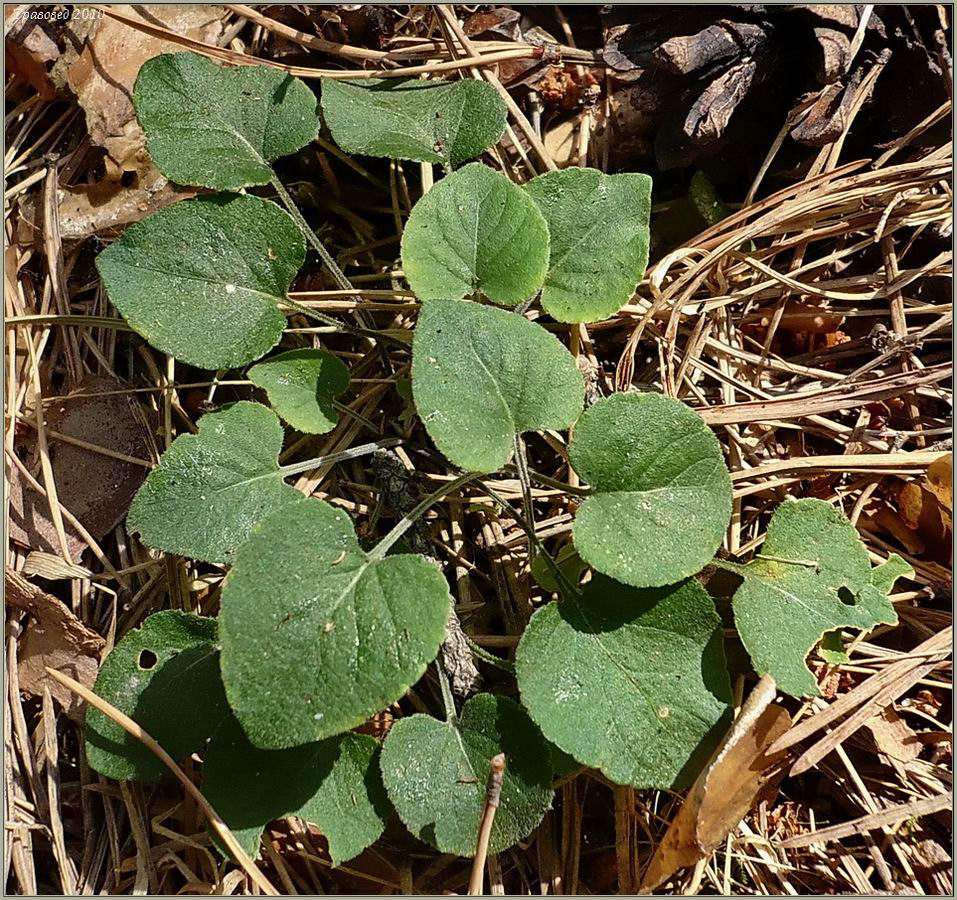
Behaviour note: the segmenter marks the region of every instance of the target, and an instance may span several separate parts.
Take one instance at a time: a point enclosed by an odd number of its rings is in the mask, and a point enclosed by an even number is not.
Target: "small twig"
[[[299,474],[327,465],[331,465],[357,458],[372,453],[377,450],[396,446],[402,442],[400,438],[386,438],[376,441],[360,445],[338,452],[290,464],[280,468],[283,477]]]
[[[468,892],[469,896],[481,896],[483,892],[483,878],[490,836],[496,812],[500,802],[506,764],[505,753],[499,753],[490,760],[490,770],[487,782],[485,803],[480,824],[476,850],[471,871]]]
[[[91,706],[117,724],[156,755],[180,782],[206,816],[217,835],[236,861],[246,872],[261,891],[268,896],[279,896],[279,893],[248,856],[225,823],[198,788],[154,738],[133,720],[72,678],[50,667],[46,667],[47,674],[55,680],[75,693]]]

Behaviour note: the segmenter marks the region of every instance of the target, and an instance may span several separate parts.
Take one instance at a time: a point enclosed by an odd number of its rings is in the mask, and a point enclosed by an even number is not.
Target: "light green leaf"
[[[244,365],[263,355],[279,341],[286,319],[276,306],[286,301],[290,284],[305,259],[304,238],[290,216],[273,203],[252,196],[214,195],[187,200],[168,207],[133,225],[97,258],[97,266],[109,298],[131,326],[156,348],[182,361],[210,370]]]
[[[322,434],[331,430],[339,420],[332,401],[349,387],[349,369],[333,354],[317,349],[300,349],[281,353],[250,368],[248,375],[252,383],[265,390],[274,409],[288,423],[303,433]]]
[[[821,657],[830,666],[845,664],[849,662],[850,658],[844,646],[842,638],[842,629],[835,629],[837,630],[826,632],[822,638],[818,650]]]
[[[100,668],[94,688],[96,694],[136,721],[177,761],[200,748],[229,711],[220,678],[215,620],[171,610],[154,613],[142,625],[118,642]],[[155,779],[167,771],[165,765],[147,748],[99,711],[88,707],[86,718],[86,752],[89,765],[100,774],[119,780]]]
[[[915,574],[913,568],[899,555],[892,553],[886,561],[871,569],[871,583],[880,591],[885,594],[889,594],[898,578],[912,578]]]
[[[733,599],[736,628],[758,674],[771,674],[780,690],[794,696],[818,696],[820,692],[816,680],[805,664],[806,656],[828,631],[846,627],[868,630],[879,624],[896,624],[897,614],[886,595],[896,578],[911,570],[895,555],[879,569],[871,569],[868,553],[855,528],[840,511],[821,500],[807,499],[782,503],[774,513],[759,557],[741,569],[744,580]]]
[[[679,401],[654,393],[617,393],[592,405],[579,419],[569,450],[570,463],[595,491],[578,510],[572,536],[583,559],[599,571],[636,588],[674,583],[701,570],[720,544],[731,515],[731,482],[718,441],[696,413]]]
[[[525,188],[545,217],[550,233],[550,260],[541,300],[544,309],[559,321],[573,323],[598,321],[613,315],[631,298],[645,271],[649,253],[649,222],[651,203],[651,177],[634,173],[607,175],[595,169],[573,167],[543,174],[531,180]]]
[[[469,79],[449,82],[389,79],[350,81],[322,79],[322,110],[325,121],[338,145],[348,153],[456,165],[478,156],[500,139],[505,129],[507,110],[497,92],[487,83]]]
[[[139,122],[147,136],[147,146],[154,163],[167,178],[181,184],[236,191],[244,187],[267,184],[273,175],[269,162],[297,151],[313,140],[319,131],[318,100],[306,84],[272,67],[258,66],[223,67],[196,53],[182,52],[157,56],[144,63],[135,82],[133,99]]]
[[[555,557],[555,562],[567,581],[572,585],[577,585],[588,566],[581,558],[573,544],[564,544]],[[536,582],[546,591],[557,594],[561,589],[550,566],[545,561],[545,557],[541,554],[537,554],[532,562],[531,567],[531,573]]]
[[[211,740],[203,761],[203,793],[249,855],[258,856],[260,837],[270,820],[293,815],[317,826],[327,839],[333,866],[353,858],[378,839],[390,812],[378,765],[378,748],[374,739],[366,735],[347,733],[322,741],[282,750],[261,750],[251,744],[236,719],[230,716],[221,724]]]
[[[522,701],[549,741],[585,765],[599,769],[615,782],[642,788],[682,788],[695,778],[728,724],[731,693],[723,646],[721,622],[710,597],[694,578],[665,588],[634,589],[597,575],[580,598],[568,598],[548,604],[533,615],[516,650],[516,670]]]
[[[348,515],[320,500],[303,500],[262,521],[238,551],[222,592],[220,622],[223,679],[231,707],[254,745],[265,748],[284,748],[333,736],[358,725],[402,696],[435,656],[444,637],[450,601],[447,583],[437,568],[420,556],[399,554],[385,557],[361,550]]]
[[[532,296],[542,286],[547,269],[549,250],[548,226],[533,200],[521,188],[499,173],[479,163],[472,163],[438,182],[414,207],[404,229],[401,252],[404,271],[410,285],[421,300],[461,299],[479,291],[496,304],[512,306]]]
[[[466,471],[493,472],[505,464],[512,453],[515,435],[534,430],[567,428],[581,412],[584,399],[583,379],[570,353],[557,339],[540,326],[514,313],[474,303],[437,299],[422,306],[413,344],[412,385],[417,410],[437,448],[452,462]]]
[[[381,767],[387,792],[402,821],[412,833],[445,853],[474,856],[492,757],[504,752],[506,763],[500,803],[493,823],[488,851],[497,854],[527,836],[538,826],[551,803],[553,793],[550,784],[552,768],[549,746],[523,709],[512,701],[490,694],[478,694],[465,704],[460,717],[445,723],[422,713],[398,720],[392,727],[382,748]]]
[[[263,405],[241,400],[201,417],[198,434],[177,437],[138,491],[128,514],[127,527],[132,532],[139,532],[144,543],[171,553],[211,562],[230,562],[237,547],[246,540],[253,525],[271,512],[301,499],[302,494],[283,482],[277,459],[283,440],[283,430],[275,414]]]

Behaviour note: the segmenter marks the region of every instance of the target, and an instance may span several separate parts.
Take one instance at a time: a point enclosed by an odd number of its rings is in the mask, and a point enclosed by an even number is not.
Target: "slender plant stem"
[[[559,587],[559,593],[563,596],[580,599],[582,595],[578,588],[569,581],[554,558],[546,549],[543,543],[535,532],[534,528],[515,507],[482,481],[478,481],[475,486],[507,510],[525,532],[530,542],[545,562]]]
[[[528,466],[525,443],[521,434],[516,433],[514,439],[515,463],[522,493],[523,509],[527,523],[534,530],[535,523],[531,481]],[[532,544],[532,560],[537,549],[536,545]]]
[[[457,717],[457,713],[453,696],[450,685],[448,675],[440,652],[434,660],[437,673],[437,678],[440,688],[446,720],[450,722]]]
[[[393,528],[375,547],[369,555],[375,559],[383,559],[388,551],[404,534],[408,529],[430,506],[477,477],[476,473],[466,473],[449,482],[446,483],[425,498],[397,523]]]
[[[397,445],[402,442],[400,438],[388,438],[368,443],[323,456],[287,465],[280,468],[283,477],[299,474],[327,465],[334,464],[356,458],[374,452],[378,449],[382,449]]]
[[[324,245],[305,219],[278,176],[273,172],[270,182],[280,199],[303,233],[307,241],[317,252],[323,264],[327,269],[340,289],[355,293],[355,289]]]

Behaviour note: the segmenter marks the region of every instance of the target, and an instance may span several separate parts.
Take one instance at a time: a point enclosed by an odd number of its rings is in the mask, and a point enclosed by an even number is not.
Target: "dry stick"
[[[481,820],[476,849],[471,872],[468,891],[468,896],[481,896],[483,892],[483,877],[487,856],[490,836],[496,812],[500,802],[506,764],[505,753],[499,753],[490,760],[490,770],[486,787],[486,797]]]
[[[951,791],[937,796],[915,800],[860,817],[845,823],[786,839],[776,845],[781,848],[793,848],[802,847],[817,843],[840,839],[909,819],[945,810],[951,807],[953,799]]]
[[[554,170],[558,168],[527,118],[511,96],[498,79],[491,71],[483,70],[481,74],[490,85],[498,92],[516,123],[548,170]],[[454,34],[468,57],[466,61],[469,66],[484,60],[466,34],[451,9],[447,6],[441,4],[434,7]]]
[[[278,69],[290,75],[306,79],[324,78],[337,79],[364,79],[398,77],[409,77],[447,71],[452,71],[478,64],[485,65],[517,59],[540,59],[544,54],[543,48],[519,48],[494,52],[475,59],[450,61],[426,65],[387,69],[321,69],[289,65],[227,49],[182,35],[169,29],[157,26],[121,12],[117,8],[91,3],[90,7],[137,30],[190,49],[204,56],[234,65],[260,65]]]
[[[75,693],[87,703],[117,724],[156,755],[180,782],[206,816],[218,837],[260,890],[271,897],[280,894],[253,862],[237,841],[228,827],[201,792],[163,748],[136,722],[72,678],[50,667],[46,667],[47,674]]]
[[[895,681],[904,671],[914,668],[916,658],[935,656],[948,648],[952,640],[952,632],[949,628],[929,638],[912,651],[907,658],[891,664],[876,674],[867,679],[850,692],[841,697],[821,712],[797,724],[768,747],[768,754],[773,754],[790,747],[813,734],[844,714],[852,710],[879,692],[889,683]]]

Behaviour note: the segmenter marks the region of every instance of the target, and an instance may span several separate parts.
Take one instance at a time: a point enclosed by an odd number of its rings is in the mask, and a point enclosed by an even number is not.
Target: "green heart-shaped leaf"
[[[283,430],[274,412],[259,404],[241,401],[202,416],[198,434],[178,436],[140,488],[130,508],[127,521],[128,530],[138,532],[146,545],[191,558],[213,562],[230,561],[237,547],[246,540],[253,525],[274,510],[301,499],[302,494],[283,482],[277,459],[282,446]]]
[[[478,291],[497,304],[513,306],[530,297],[542,286],[547,269],[549,250],[548,226],[534,201],[518,186],[502,175],[479,163],[472,163],[438,182],[414,207],[404,230],[401,250],[404,271],[410,285],[420,299],[462,299]]]
[[[381,768],[387,792],[402,821],[411,832],[445,853],[474,856],[492,757],[504,752],[506,761],[500,804],[493,823],[488,850],[498,854],[533,832],[552,803],[550,748],[524,710],[512,701],[490,694],[478,694],[465,704],[460,717],[445,723],[422,713],[398,720],[389,732],[382,749]]]
[[[645,271],[649,253],[649,222],[651,202],[651,178],[642,174],[607,175],[595,169],[574,167],[541,175],[527,183],[524,188],[536,203],[547,221],[550,234],[550,259],[541,299],[544,309],[559,321],[574,323],[597,321],[613,315],[630,299]]]
[[[234,717],[230,716],[222,723],[211,739],[203,762],[203,793],[249,855],[256,857],[263,828],[274,819],[293,815],[318,826],[327,840],[333,866],[357,856],[382,834],[390,809],[378,767],[378,747],[373,737],[348,733],[322,741],[282,750],[262,750],[252,745]]]
[[[155,164],[165,176],[176,183],[233,191],[250,186],[268,184],[273,175],[269,162],[297,151],[315,138],[320,124],[317,98],[304,83],[272,67],[258,66],[223,67],[191,51],[159,55],[142,64],[134,88],[134,103],[140,125],[147,136],[147,147]]]
[[[528,431],[567,428],[582,410],[584,395],[583,379],[567,349],[542,327],[514,313],[473,303],[450,300],[435,300],[423,305],[413,343],[412,387],[417,410],[430,436],[444,456],[466,471],[493,472],[505,464],[513,451],[515,435]]]
[[[736,628],[758,674],[771,674],[780,690],[794,696],[820,696],[819,685],[805,663],[808,654],[827,632],[846,627],[868,630],[879,624],[896,624],[897,614],[886,595],[897,577],[913,573],[909,566],[895,554],[881,567],[871,569],[868,553],[855,528],[840,511],[821,500],[807,499],[782,503],[774,513],[759,557],[742,568],[744,579],[733,600]]]
[[[305,258],[305,244],[301,233],[289,215],[272,203],[252,196],[215,195],[186,200],[164,209],[135,224],[97,258],[97,266],[109,298],[133,329],[158,349],[188,363],[207,369],[231,368],[258,359],[278,342],[286,322],[277,305],[286,301],[289,287]]]
[[[101,666],[95,685],[96,694],[136,721],[177,761],[200,748],[229,712],[219,673],[216,621],[168,609],[150,616],[142,625],[119,641]],[[106,716],[95,709],[88,708],[86,718],[86,755],[91,767],[105,776],[119,780],[140,780],[158,778],[167,768],[149,749]]]
[[[731,517],[731,482],[718,441],[701,418],[683,403],[656,393],[618,393],[596,403],[580,417],[569,450],[569,458],[576,471],[589,483],[594,492],[578,510],[572,536],[582,558],[597,570],[635,588],[671,584],[698,572],[713,557]]]
[[[220,622],[223,679],[232,709],[256,747],[283,748],[326,738],[351,728],[400,698],[435,656],[444,636],[450,601],[448,586],[440,571],[421,556],[366,553],[360,547],[348,515],[322,501],[303,499],[261,522],[238,551],[222,592]]]
[[[497,92],[487,83],[471,79],[450,82],[390,79],[372,79],[357,81],[322,79],[322,110],[325,121],[338,145],[348,153],[445,164],[455,166],[478,156],[500,139],[505,129],[507,110]]]
[[[279,354],[252,367],[247,374],[252,383],[265,390],[274,409],[285,421],[303,433],[322,434],[332,429],[339,420],[332,400],[348,388],[350,379],[348,368],[333,354],[317,349],[300,349]]]
[[[694,579],[664,588],[633,589],[599,575],[587,586],[583,596],[550,603],[532,616],[516,652],[516,672],[523,702],[548,739],[583,764],[599,769],[615,782],[643,788],[682,788],[695,778],[728,723],[731,692],[724,651],[721,623],[710,597]]]

